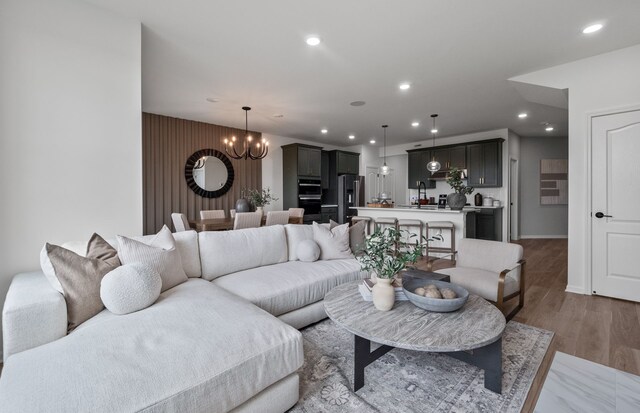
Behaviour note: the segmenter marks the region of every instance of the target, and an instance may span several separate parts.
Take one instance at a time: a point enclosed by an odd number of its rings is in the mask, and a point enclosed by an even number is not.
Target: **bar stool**
[[[391,227],[395,229],[398,229],[398,222],[397,218],[393,217],[383,217],[375,219],[374,226],[374,230],[383,230],[387,227]]]
[[[455,239],[455,227],[453,223],[449,221],[433,221],[425,223],[426,235],[427,238],[431,236],[430,231],[434,231],[438,234],[441,234],[444,229],[450,231],[450,241],[449,246],[432,247],[429,243],[425,243],[425,253],[428,260],[428,271],[432,271],[432,262],[441,257],[432,256],[433,253],[440,254],[450,254],[450,259],[455,266],[456,259],[455,254],[456,252]]]
[[[356,225],[358,222],[365,221],[365,234],[368,236],[371,232],[370,225],[372,221],[371,217],[361,216],[353,216],[351,220],[352,225]]]
[[[398,219],[398,230],[408,230],[408,228],[414,227],[418,228],[418,238],[417,240],[420,247],[421,254],[422,256],[423,240],[423,223],[421,220],[413,219]],[[412,244],[414,240],[413,238],[407,239],[407,243],[410,240]]]

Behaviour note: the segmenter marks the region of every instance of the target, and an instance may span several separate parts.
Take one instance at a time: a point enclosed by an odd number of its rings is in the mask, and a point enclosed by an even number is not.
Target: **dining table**
[[[215,218],[213,219],[200,219],[189,221],[190,226],[198,232],[207,231],[221,231],[232,230],[234,226],[234,218]],[[289,217],[289,224],[303,224],[303,218],[299,217]],[[264,226],[266,221],[266,216],[262,216],[261,225]]]

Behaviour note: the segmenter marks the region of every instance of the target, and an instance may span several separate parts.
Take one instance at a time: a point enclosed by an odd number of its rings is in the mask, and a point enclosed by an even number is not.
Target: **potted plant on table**
[[[356,257],[360,263],[362,271],[369,271],[375,280],[372,292],[373,304],[378,310],[387,311],[393,307],[395,300],[395,290],[392,284],[397,274],[410,264],[414,264],[421,255],[422,247],[419,242],[416,235],[408,232],[390,227],[383,230],[378,229],[366,239],[364,249]],[[426,243],[434,240],[444,240],[440,234],[428,239],[423,237]]]
[[[447,196],[447,203],[452,210],[462,210],[466,203],[466,195],[471,194],[474,190],[474,188],[469,186],[464,185],[463,178],[466,178],[464,171],[454,167],[449,172],[446,182],[455,191]]]
[[[269,187],[260,190],[254,189],[243,189],[243,197],[246,197],[250,204],[252,204],[256,211],[263,212],[263,207],[270,204],[270,203],[279,200],[272,195]]]

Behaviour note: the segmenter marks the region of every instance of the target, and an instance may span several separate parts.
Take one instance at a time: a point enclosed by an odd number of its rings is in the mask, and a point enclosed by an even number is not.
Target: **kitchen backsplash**
[[[427,198],[434,197],[437,203],[440,194],[448,194],[452,192],[451,187],[444,181],[436,181],[436,189],[426,189]],[[488,196],[503,201],[500,196],[500,188],[478,188],[471,194],[467,196],[467,202],[473,205],[474,203],[474,195],[479,192],[484,197]],[[418,195],[418,190],[414,189],[407,189],[408,199],[395,201],[397,204],[410,203],[412,199],[416,199]]]

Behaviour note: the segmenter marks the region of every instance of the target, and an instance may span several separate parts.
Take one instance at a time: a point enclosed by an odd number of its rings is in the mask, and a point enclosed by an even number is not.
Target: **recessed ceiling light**
[[[375,144],[376,142],[376,140],[375,139],[371,139],[370,142],[371,144]]]
[[[319,45],[321,41],[319,37],[315,36],[310,36],[306,38],[306,43],[311,46],[315,46]]]
[[[328,130],[326,129],[322,129],[321,132],[323,134],[327,134],[328,132]]]
[[[416,127],[417,127],[421,124],[418,122],[412,122],[411,126]]]
[[[434,129],[436,128],[430,130],[432,131],[429,131],[433,134],[438,133],[438,129]]]
[[[355,135],[349,135],[348,138],[352,140],[355,139]]]
[[[598,23],[599,24],[593,24],[586,27],[582,30],[582,33],[585,34],[589,34],[594,33],[602,29],[603,27],[603,25]]]
[[[362,106],[363,106],[367,103],[364,101],[354,101],[350,103],[350,105],[355,107]]]
[[[282,118],[285,116],[282,114],[273,114],[273,117],[278,118]]]
[[[523,119],[527,117],[529,115],[526,113],[520,113],[519,115],[518,113],[518,118],[519,118]]]
[[[206,101],[213,103],[216,103],[220,101],[218,99],[209,97],[210,98],[206,98]]]
[[[399,86],[399,89],[403,90],[407,90],[411,87],[410,83],[406,82],[405,83],[401,83]]]
[[[547,126],[545,129],[545,131],[550,132],[554,130],[554,127],[550,126]]]

